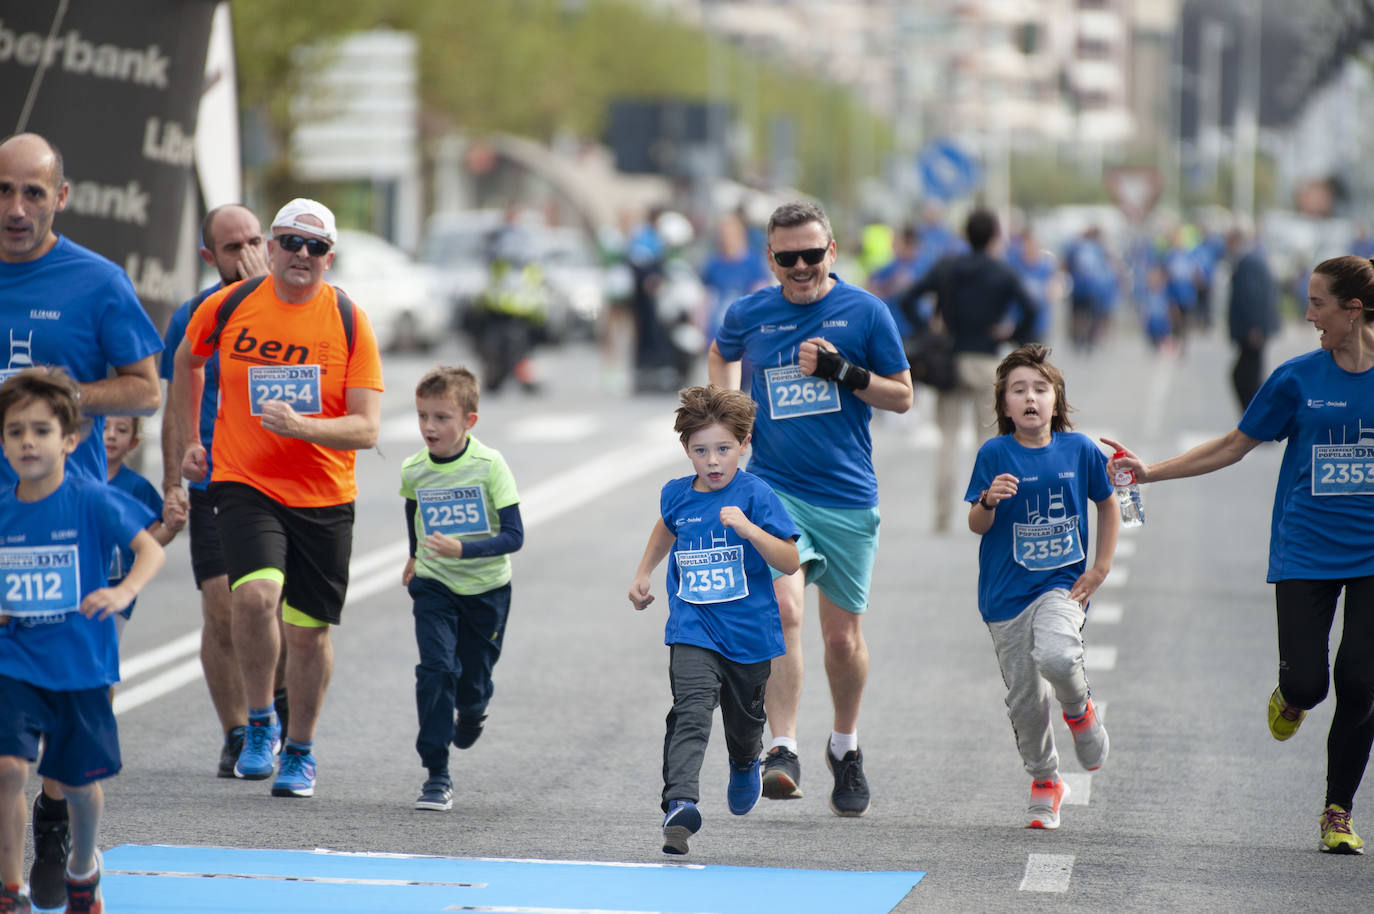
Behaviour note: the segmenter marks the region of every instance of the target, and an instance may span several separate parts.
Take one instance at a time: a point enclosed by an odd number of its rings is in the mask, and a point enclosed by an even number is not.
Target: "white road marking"
[[[129,687],[117,686],[113,702],[113,713],[117,716],[138,707],[204,677],[199,657],[194,657],[160,674],[145,682]]]
[[[1098,624],[1117,624],[1122,620],[1124,611],[1123,605],[1118,603],[1102,603],[1092,602],[1086,616],[1090,622]]]
[[[1085,645],[1084,662],[1085,669],[1096,671],[1109,671],[1115,669],[1118,651],[1116,647],[1111,645]]]
[[[1130,570],[1126,567],[1113,567],[1102,585],[1102,589],[1120,587],[1125,585],[1129,579],[1130,575]]]
[[[1174,372],[1175,360],[1171,358],[1155,359],[1154,376],[1148,386],[1142,425],[1144,438],[1150,439],[1154,438],[1160,433],[1167,410],[1167,406]],[[1122,440],[1114,436],[1114,440]]]
[[[1062,805],[1089,805],[1091,794],[1092,773],[1084,772],[1061,772],[1060,776],[1066,783],[1070,791],[1062,801]]]
[[[1136,543],[1134,539],[1124,536],[1119,536],[1114,553],[1114,558],[1128,558],[1133,556],[1136,551]]]
[[[543,481],[522,492],[520,505],[525,532],[529,531],[621,487],[626,482],[648,474],[683,458],[681,444],[671,433],[671,424],[660,417],[643,423],[628,445],[602,454]],[[408,552],[408,542],[404,539],[354,558],[350,564],[350,582],[345,606],[350,605],[393,588],[400,591],[400,573]],[[142,684],[116,688],[114,711],[116,715],[129,711],[202,677],[199,658],[182,663]],[[199,628],[170,642],[121,662],[121,678],[128,680],[159,667],[199,648],[201,632]],[[414,417],[406,417],[406,435],[414,437]],[[382,426],[399,425],[399,420],[388,420]]]
[[[1019,888],[1023,891],[1036,892],[1063,893],[1068,890],[1075,858],[1073,855],[1048,854],[1029,854],[1027,861],[1024,876]]]
[[[513,442],[525,443],[540,442],[565,442],[578,440],[588,437],[598,430],[597,417],[589,413],[561,413],[527,416],[511,424],[506,431],[506,438]]]

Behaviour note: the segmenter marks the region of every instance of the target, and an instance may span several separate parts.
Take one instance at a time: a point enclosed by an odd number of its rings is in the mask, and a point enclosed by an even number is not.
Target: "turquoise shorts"
[[[778,495],[801,533],[797,543],[801,564],[808,584],[814,584],[838,607],[854,613],[863,613],[867,609],[871,580],[879,539],[880,514],[878,508],[851,509],[819,507],[779,491]],[[774,579],[782,575],[773,569]]]

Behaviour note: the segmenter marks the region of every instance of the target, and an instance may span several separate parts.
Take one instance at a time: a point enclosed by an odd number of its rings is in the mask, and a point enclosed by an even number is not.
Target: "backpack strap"
[[[345,335],[349,353],[351,355],[354,347],[355,331],[355,305],[346,293],[340,288],[335,285],[336,301]]]
[[[207,345],[217,347],[222,333],[228,321],[236,309],[246,297],[258,288],[266,277],[265,275],[247,279],[235,285],[230,293],[222,300],[217,309],[215,326],[203,342]]]
[[[266,276],[258,276],[243,281],[235,285],[232,290],[221,302],[217,310],[215,326],[203,342],[207,345],[217,346],[225,326],[238,306],[262,284]],[[355,335],[355,305],[342,289],[335,287],[336,300],[350,355],[353,351]]]

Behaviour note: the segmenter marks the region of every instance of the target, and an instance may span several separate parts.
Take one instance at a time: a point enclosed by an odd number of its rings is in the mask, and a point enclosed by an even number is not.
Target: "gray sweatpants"
[[[1051,690],[1065,713],[1072,717],[1082,713],[1090,693],[1083,665],[1084,650],[1081,634],[1086,618],[1083,610],[1062,587],[1044,593],[1014,619],[988,623],[1007,693],[1006,703],[1024,768],[1036,780],[1048,780],[1058,776],[1058,759],[1051,726]]]

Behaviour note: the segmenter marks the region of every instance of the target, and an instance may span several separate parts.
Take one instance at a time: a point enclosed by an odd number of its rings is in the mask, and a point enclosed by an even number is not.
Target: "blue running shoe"
[[[266,779],[272,775],[275,765],[275,756],[280,748],[281,730],[276,718],[272,717],[264,723],[251,720],[245,731],[243,747],[234,768],[235,776],[242,779],[259,780]]]
[[[702,822],[701,814],[693,802],[685,800],[674,800],[664,819],[662,829],[664,842],[662,848],[664,854],[683,855],[688,854],[688,839],[700,829]]]
[[[301,751],[289,745],[281,754],[278,774],[271,791],[272,796],[304,798],[313,797],[316,778],[316,767],[313,754],[307,751]]]
[[[745,815],[753,809],[761,795],[763,787],[760,762],[757,757],[742,766],[731,761],[727,793],[727,803],[730,813],[739,816]]]

